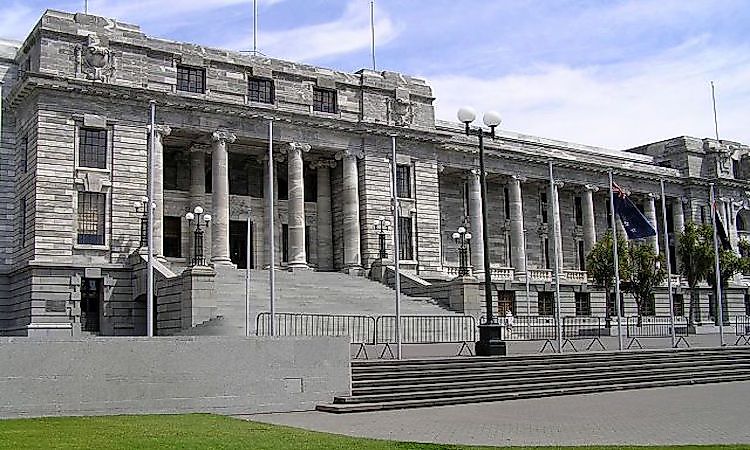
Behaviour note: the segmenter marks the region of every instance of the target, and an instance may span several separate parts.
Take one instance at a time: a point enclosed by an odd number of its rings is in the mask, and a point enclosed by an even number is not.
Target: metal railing
[[[400,326],[401,340],[402,344],[424,344],[449,343],[462,344],[458,352],[460,356],[465,348],[471,353],[471,348],[468,344],[476,341],[476,322],[474,317],[465,315],[461,316],[455,315],[401,315]],[[392,315],[377,316],[375,328],[375,344],[386,344],[380,356],[384,357],[386,350],[393,356],[390,345],[397,343],[396,332],[396,317]]]
[[[359,348],[355,358],[359,357],[362,352],[367,359],[366,345],[375,345],[375,317],[360,315],[338,315],[295,313],[275,313],[275,325],[274,330],[276,336],[336,337],[341,336],[349,336],[351,344],[357,344]],[[256,318],[256,335],[262,336],[270,335],[271,316],[269,312],[260,312]]]
[[[596,343],[602,350],[606,350],[601,341],[602,331],[605,327],[605,319],[600,317],[580,316],[565,316],[563,319],[562,331],[563,335],[563,348],[568,344],[574,351],[578,351],[573,341],[578,340],[591,340],[585,350],[590,350]]]
[[[632,316],[626,318],[626,337],[631,339],[627,347],[628,350],[634,345],[638,345],[639,348],[643,348],[640,343],[639,339],[644,338],[666,338],[672,336],[672,318],[669,316]],[[687,321],[684,317],[674,316],[674,330],[676,338],[675,347],[679,346],[681,342],[689,347],[689,344],[685,338],[688,336],[688,326]]]
[[[750,345],[750,316],[735,316],[735,326],[737,339],[734,345],[739,345],[741,342],[745,345]]]

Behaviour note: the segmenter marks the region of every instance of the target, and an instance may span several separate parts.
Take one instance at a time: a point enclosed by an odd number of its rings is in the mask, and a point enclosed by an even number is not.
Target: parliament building
[[[719,210],[735,250],[750,231],[750,146],[738,142],[682,136],[629,149],[613,150],[526,135],[498,128],[495,139],[485,139],[488,223],[482,228],[477,138],[465,135],[463,124],[436,120],[433,92],[426,81],[399,73],[365,69],[352,73],[146,36],[137,26],[98,16],[46,11],[24,42],[0,41],[1,118],[0,135],[0,336],[144,335],[146,321],[144,211],[154,204],[153,252],[157,255],[156,322],[159,334],[184,333],[220,314],[232,297],[241,305],[245,294],[222,281],[241,279],[245,269],[279,268],[280,283],[294,283],[295,276],[304,277],[308,297],[300,305],[329,302],[331,315],[347,309],[324,297],[325,273],[346,274],[364,284],[393,283],[387,274],[396,256],[404,273],[401,289],[412,298],[431,298],[436,310],[483,316],[483,235],[488,237],[496,314],[552,315],[555,309],[553,227],[557,224],[562,250],[559,256],[561,316],[604,317],[613,302],[586,275],[586,255],[610,225],[608,170],[658,231],[652,243],[668,256],[674,274],[676,315],[687,315],[688,286],[679,278],[675,238],[687,221],[710,224],[709,183],[715,183]],[[379,218],[392,216],[391,147],[396,136],[395,189],[399,198],[399,255],[393,255],[393,226],[386,228],[386,258],[381,258]],[[749,314],[748,283],[739,275],[730,282],[725,310],[729,317]],[[452,236],[461,225],[472,233],[467,256],[471,277],[458,277],[460,253]],[[701,289],[699,315],[709,325],[715,313],[709,287]],[[652,316],[670,315],[665,283],[649,309]],[[150,147],[153,151],[154,198],[146,201]],[[267,223],[273,202],[275,258],[271,261]],[[664,180],[668,241],[663,235],[660,181]],[[157,124],[150,143],[149,114],[151,101],[155,102]],[[636,304],[625,294],[622,313],[635,316]],[[552,162],[557,188],[551,191],[548,167]],[[197,252],[197,228],[204,239]]]

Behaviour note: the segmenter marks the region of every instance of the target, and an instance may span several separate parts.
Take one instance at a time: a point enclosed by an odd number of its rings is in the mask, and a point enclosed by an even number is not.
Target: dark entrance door
[[[498,313],[499,317],[504,317],[506,313],[509,309],[513,315],[516,315],[515,291],[501,290],[503,291],[498,291]]]
[[[82,331],[91,332],[100,332],[100,320],[99,316],[101,300],[101,288],[102,286],[101,279],[87,278],[83,278],[81,286],[81,323]]]
[[[245,269],[247,266],[247,221],[230,221],[229,228],[230,260],[240,269]],[[253,241],[252,237],[254,232],[254,224],[251,222],[250,237],[250,254],[251,258],[250,263],[251,269],[254,268],[254,258]]]

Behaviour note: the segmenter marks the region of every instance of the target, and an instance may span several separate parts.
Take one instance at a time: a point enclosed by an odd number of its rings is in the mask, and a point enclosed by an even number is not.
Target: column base
[[[231,259],[224,257],[217,257],[215,258],[211,258],[211,264],[215,267],[220,266],[229,268],[229,267],[237,269],[236,268],[236,264],[232,263]]]
[[[366,271],[363,267],[359,266],[353,266],[355,265],[351,266],[350,266],[343,269],[342,272],[351,275],[360,276],[364,276]]]
[[[305,262],[289,262],[286,269],[288,272],[303,271],[308,271],[312,270],[310,266]]]

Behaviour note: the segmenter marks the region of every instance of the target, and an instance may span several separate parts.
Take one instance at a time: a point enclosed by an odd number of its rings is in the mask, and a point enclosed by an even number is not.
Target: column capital
[[[653,193],[650,192],[645,194],[645,197],[650,199],[653,200],[659,199],[661,197],[657,194]]]
[[[555,180],[554,182],[554,186],[559,189],[561,189],[563,188],[565,184],[563,181]]]
[[[224,144],[225,143],[231,143],[235,142],[236,138],[235,134],[225,129],[218,129],[213,132],[211,136],[212,142]]]
[[[582,186],[585,191],[589,191],[593,193],[597,192],[601,189],[597,186],[592,184],[586,184]]]
[[[364,152],[359,149],[353,150],[355,149],[349,149],[340,151],[335,154],[335,160],[352,159],[362,159],[364,156]]]
[[[305,153],[309,152],[311,148],[310,144],[294,142],[290,142],[285,146],[280,149],[280,153],[291,153],[296,152]]]
[[[510,180],[516,181],[520,183],[525,182],[527,181],[527,177],[523,176],[519,174],[514,174],[509,177]]]
[[[163,137],[168,136],[171,134],[171,129],[172,128],[167,125],[161,124],[156,124],[154,128],[155,133],[157,137],[160,141]],[[151,125],[147,125],[147,129],[150,134],[151,131]]]
[[[313,161],[309,164],[312,169],[326,168],[331,169],[329,168],[334,168],[337,164],[335,160],[323,159],[320,159]]]

